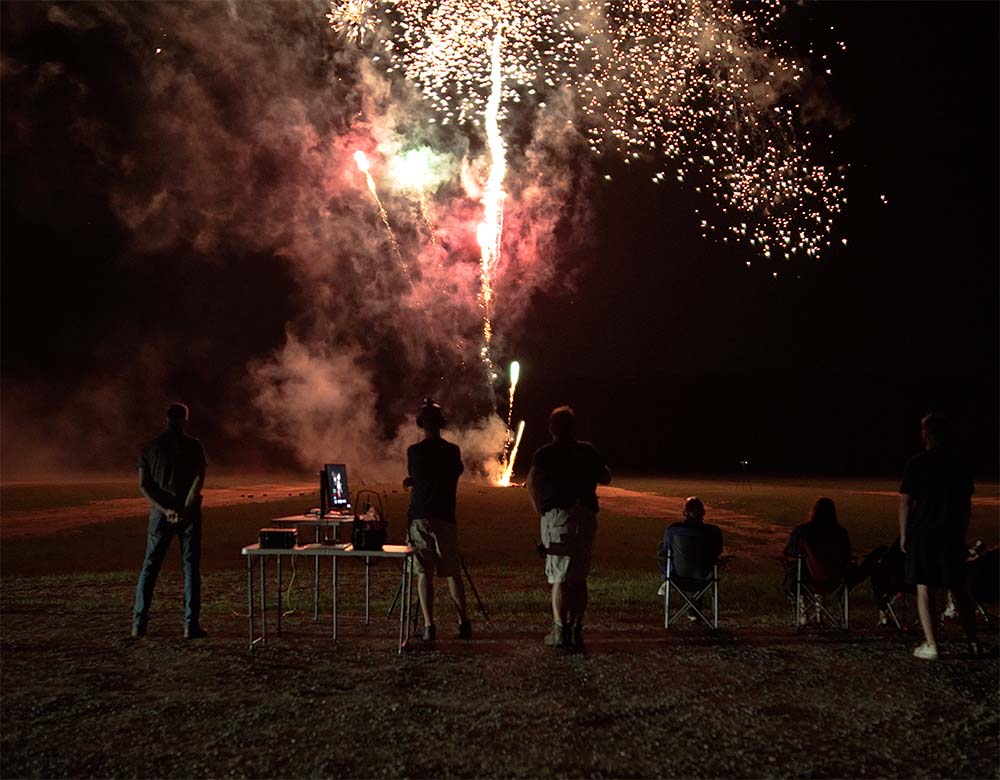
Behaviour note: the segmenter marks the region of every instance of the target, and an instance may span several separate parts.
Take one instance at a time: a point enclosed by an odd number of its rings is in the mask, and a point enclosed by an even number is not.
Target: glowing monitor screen
[[[325,464],[326,483],[327,495],[330,508],[335,509],[349,507],[349,495],[347,479],[347,469],[345,464]]]

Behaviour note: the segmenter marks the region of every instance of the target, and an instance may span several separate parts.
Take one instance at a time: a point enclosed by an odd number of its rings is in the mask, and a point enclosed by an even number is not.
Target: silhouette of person
[[[447,424],[441,409],[432,399],[426,399],[416,419],[416,424],[423,432],[423,440],[407,449],[408,476],[402,485],[412,489],[408,514],[410,543],[415,549],[415,569],[418,575],[418,597],[424,622],[419,637],[429,642],[435,639],[433,576],[444,577],[459,617],[458,638],[471,639],[472,629],[467,613],[465,591],[461,576],[461,560],[458,545],[456,517],[456,496],[458,479],[464,470],[460,448],[442,438],[441,429]]]
[[[663,595],[665,591],[665,582],[667,578],[667,554],[674,539],[681,537],[697,537],[703,541],[702,552],[705,561],[691,562],[700,568],[703,565],[709,567],[717,563],[723,549],[723,537],[721,529],[717,525],[704,523],[705,507],[700,498],[694,496],[686,498],[683,515],[683,520],[672,524],[665,530],[663,539],[659,547],[657,556],[660,566],[661,578],[664,583],[660,588],[658,595]],[[696,616],[689,612],[688,617],[692,620],[697,620]],[[675,558],[673,566],[677,567],[678,562]],[[700,599],[695,605],[700,609]]]
[[[184,639],[197,639],[206,635],[200,624],[200,567],[202,518],[201,513],[201,493],[204,483],[206,463],[200,440],[186,434],[184,429],[189,409],[182,403],[173,403],[166,409],[167,429],[143,447],[138,463],[139,489],[151,504],[147,536],[147,547],[136,589],[131,633],[133,638],[142,638],[146,632],[149,611],[158,574],[173,537],[179,538],[184,579]]]
[[[936,591],[943,588],[952,591],[971,651],[975,655],[981,651],[976,639],[974,604],[968,590],[966,571],[967,548],[965,537],[971,515],[971,498],[974,488],[971,470],[952,446],[950,424],[942,414],[932,412],[921,420],[921,432],[925,450],[907,461],[900,490],[899,513],[900,545],[905,554],[905,582],[916,586],[918,613],[925,640],[914,651],[914,657],[935,661],[939,656],[935,637]]]
[[[583,619],[588,601],[587,577],[590,571],[592,550],[596,532],[598,505],[595,486],[611,484],[611,472],[594,445],[575,439],[575,412],[568,406],[561,406],[551,411],[548,428],[554,440],[535,451],[527,482],[528,491],[535,508],[541,515],[540,523],[542,543],[546,553],[545,573],[551,588],[553,627],[543,641],[547,646],[560,648],[581,647],[583,643]]]
[[[784,590],[790,601],[794,602],[796,591],[797,556],[802,552],[803,558],[802,579],[808,584],[815,582],[814,576],[825,582],[841,581],[851,570],[851,543],[847,530],[839,524],[834,501],[826,497],[820,497],[814,503],[810,510],[807,522],[796,527],[791,533],[784,549],[785,563]],[[803,598],[800,620],[805,623],[805,603]],[[814,618],[819,619],[820,613],[817,607]]]

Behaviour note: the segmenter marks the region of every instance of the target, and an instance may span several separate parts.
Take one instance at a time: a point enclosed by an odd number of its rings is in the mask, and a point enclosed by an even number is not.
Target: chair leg
[[[795,598],[794,613],[794,627],[796,631],[800,630],[801,624],[801,570],[802,564],[801,555],[797,559]]]
[[[667,567],[667,577],[665,599],[665,628],[669,630],[670,618],[670,597],[672,570],[672,561],[669,549],[668,548]]]
[[[713,569],[713,628],[718,630],[719,594],[718,566],[716,565]]]
[[[849,590],[845,582],[843,597],[843,612],[844,630],[847,631],[849,624]]]

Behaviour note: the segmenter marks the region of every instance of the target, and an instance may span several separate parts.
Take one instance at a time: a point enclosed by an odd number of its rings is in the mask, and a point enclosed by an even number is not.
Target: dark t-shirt
[[[409,447],[407,451],[408,474],[414,481],[410,498],[409,517],[431,519],[454,523],[456,499],[457,482],[464,469],[461,458],[461,452],[458,446],[441,438],[429,438]]]
[[[911,510],[909,524],[923,528],[938,530],[948,529],[959,535],[964,534],[969,498],[974,492],[972,470],[956,452],[944,447],[933,447],[916,455],[907,463],[899,493],[911,496],[915,503]]]
[[[606,468],[604,460],[595,447],[588,442],[555,440],[537,450],[532,459],[532,481],[540,501],[539,512],[544,513],[554,508],[569,509],[578,501],[593,511],[598,512],[596,487]]]
[[[169,509],[181,509],[196,477],[204,475],[206,462],[202,446],[199,440],[182,432],[167,430],[143,447],[137,464],[164,495],[156,497]],[[159,511],[154,507],[151,514],[159,515]]]

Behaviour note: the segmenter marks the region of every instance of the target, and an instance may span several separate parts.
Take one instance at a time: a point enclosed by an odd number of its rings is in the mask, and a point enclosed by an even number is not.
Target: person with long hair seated
[[[801,554],[804,559],[802,569],[803,582],[814,585],[818,582],[839,582],[847,576],[851,560],[851,544],[848,532],[838,522],[835,505],[832,499],[820,496],[813,504],[807,522],[798,526],[792,532],[784,549],[785,563],[784,589],[789,600],[794,600],[796,595],[797,558]],[[801,610],[800,622],[805,623],[805,609]],[[818,607],[815,611],[815,618],[818,623],[820,614]]]

